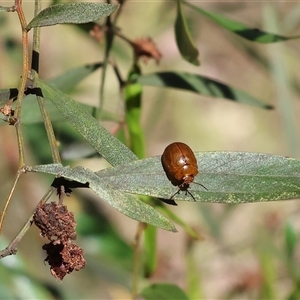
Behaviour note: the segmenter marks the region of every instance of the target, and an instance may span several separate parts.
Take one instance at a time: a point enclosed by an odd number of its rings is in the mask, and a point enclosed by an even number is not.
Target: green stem
[[[140,254],[140,246],[142,237],[146,224],[144,223],[139,222],[138,225],[136,234],[135,238],[134,249],[134,258],[133,275],[132,294],[132,299],[134,299],[137,297],[138,291],[139,282],[140,272],[140,263],[141,259]]]

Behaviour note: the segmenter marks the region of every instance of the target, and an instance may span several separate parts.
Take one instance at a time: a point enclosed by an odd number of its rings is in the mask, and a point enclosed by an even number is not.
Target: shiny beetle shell
[[[196,158],[193,152],[189,146],[183,143],[179,142],[174,142],[166,147],[162,155],[161,159],[162,165],[167,176],[173,185],[177,186],[181,189],[187,190],[189,184],[193,182],[194,178],[198,173],[198,166]]]

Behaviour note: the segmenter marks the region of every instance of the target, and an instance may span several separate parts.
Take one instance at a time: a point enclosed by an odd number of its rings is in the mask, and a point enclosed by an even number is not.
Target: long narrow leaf
[[[148,86],[165,87],[172,88],[176,88],[196,93],[204,96],[208,96],[218,98],[223,98],[242,103],[266,109],[272,109],[273,106],[265,103],[238,89],[225,84],[207,77],[196,74],[181,72],[162,72],[160,73],[155,73],[143,75],[137,78],[137,82],[143,85]]]
[[[88,3],[81,2],[77,3],[70,3],[56,4],[49,7],[41,11],[38,15],[34,17],[28,25],[26,30],[29,30],[34,27],[49,26],[57,24],[64,24],[68,23],[73,24],[79,24],[91,22],[101,18],[109,16],[113,12],[120,6],[118,5],[109,4],[103,3]]]
[[[192,183],[189,190],[192,194],[196,201],[206,202],[229,203],[239,203],[269,201],[292,199],[300,197],[300,161],[290,158],[275,155],[258,153],[238,152],[195,152],[199,167],[199,173],[195,178],[195,182],[203,184],[208,190],[208,191],[198,184]],[[97,174],[101,179],[107,181],[117,189],[126,192],[147,195],[165,199],[169,199],[178,189],[178,187],[173,186],[167,178],[161,164],[160,157],[153,157],[136,161],[126,165],[99,171]],[[195,201],[192,197],[184,192],[181,192],[175,196],[174,200]]]
[[[88,112],[83,109],[83,107],[71,98],[57,89],[48,85],[39,79],[36,79],[36,82],[41,89],[44,97],[52,102],[63,115],[66,119],[88,142],[99,153],[112,165],[117,165],[127,163],[138,158],[123,144],[98,123],[96,119],[91,116]]]
[[[246,39],[250,41],[261,43],[272,43],[285,41],[287,40],[299,38],[300,36],[289,37],[285,37],[280,35],[269,33],[261,30],[257,28],[251,28],[247,26],[242,23],[232,20],[221,15],[216,13],[212,13],[205,10],[199,7],[185,1],[184,4],[190,7],[199,13],[209,18],[218,24],[225,29],[240,36],[241,37]]]
[[[22,113],[21,118],[22,120],[22,124],[31,124],[44,122],[35,96],[29,94],[26,98],[22,106]],[[61,121],[66,120],[65,116],[60,112],[52,102],[48,101],[47,100],[46,105],[47,111],[50,116],[52,122]],[[119,118],[117,115],[107,111],[104,111],[102,115],[102,121],[111,121],[118,122]],[[78,103],[81,108],[92,115],[93,109],[94,111],[94,106],[89,105],[81,103]]]
[[[49,82],[51,85],[63,91],[64,92],[68,92],[75,88],[81,81],[101,67],[102,67],[102,63],[97,62],[97,63],[83,65],[69,70],[53,79]]]
[[[90,188],[102,199],[108,202],[112,206],[127,216],[138,221],[148,223],[166,230],[175,232],[176,230],[172,223],[152,207],[139,200],[135,197],[128,194],[122,193],[99,178],[96,174],[89,170],[82,167],[71,168],[69,167],[65,167],[59,164],[51,164],[49,165],[40,165],[29,168],[29,171],[36,172],[42,172],[44,173],[62,176],[68,179],[83,183],[88,183]]]
[[[184,15],[182,9],[181,0],[177,0],[177,15],[175,25],[175,32],[176,42],[179,50],[183,58],[189,62],[199,67],[200,63],[198,56],[199,56],[199,52],[195,45],[193,41]]]
[[[50,85],[66,93],[71,92],[76,86],[80,82],[95,71],[99,69],[103,65],[98,62],[91,64],[83,65],[69,70],[62,74],[49,81]],[[33,95],[29,95],[23,103],[22,110],[22,123],[25,124],[39,123],[43,121],[36,99]],[[61,121],[65,120],[65,118],[54,105],[53,103],[48,101],[46,104],[47,110],[50,116],[52,122],[57,121]],[[107,111],[103,111],[101,116],[103,121],[113,121],[118,122],[119,118],[117,115]],[[87,104],[80,103],[83,109],[91,114],[96,107]],[[10,95],[12,95],[13,89],[12,89],[12,93],[8,90],[3,90],[3,95],[5,99]],[[0,104],[1,102],[1,89],[0,91]]]

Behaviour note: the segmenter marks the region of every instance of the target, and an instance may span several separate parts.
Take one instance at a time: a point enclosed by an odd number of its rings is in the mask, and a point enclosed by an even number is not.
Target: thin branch
[[[18,171],[14,182],[9,194],[6,200],[3,210],[1,211],[0,222],[0,236],[2,231],[4,221],[6,214],[7,211],[13,194],[17,183],[22,172]]]
[[[27,25],[25,17],[22,6],[22,0],[15,0],[15,8],[19,18],[21,24],[22,32],[23,59],[22,75],[18,96],[16,102],[16,108],[14,116],[15,121],[14,124],[16,129],[18,145],[19,155],[19,166],[20,168],[25,165],[24,150],[23,133],[22,135],[20,122],[21,110],[22,100],[24,96],[25,89],[29,71],[28,45],[28,33],[26,27]]]
[[[46,203],[52,194],[52,193],[57,190],[52,186],[51,186],[43,197],[39,202],[34,211],[30,217],[26,222],[20,231],[7,247],[4,250],[0,251],[0,259],[6,257],[6,256],[16,254],[17,250],[17,246],[18,244],[22,239],[30,227],[32,223],[34,214],[36,210],[37,207]]]
[[[61,163],[61,160],[52,124],[50,117],[45,105],[45,100],[41,97],[37,95],[37,99],[41,113],[44,123],[51,151],[52,159],[54,163]],[[40,40],[40,27],[34,28],[33,37],[32,63],[32,72],[33,80],[38,77],[39,63]],[[36,16],[40,12],[41,8],[41,0],[35,0],[35,10],[34,15]]]

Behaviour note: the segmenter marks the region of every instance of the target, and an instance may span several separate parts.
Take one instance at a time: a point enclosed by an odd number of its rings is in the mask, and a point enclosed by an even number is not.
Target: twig
[[[12,196],[19,178],[22,173],[21,171],[18,171],[14,182],[9,194],[6,200],[3,210],[1,211],[0,224],[0,234],[1,234],[3,226],[4,221],[8,207],[10,203]]]
[[[23,237],[30,227],[32,223],[34,214],[37,207],[47,202],[47,201],[55,190],[57,190],[55,188],[51,186],[43,197],[39,202],[34,211],[24,225],[21,230],[17,235],[11,242],[4,250],[0,251],[0,259],[6,257],[6,256],[16,254],[17,250],[17,246],[20,241],[21,241]]]

